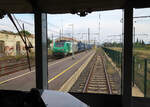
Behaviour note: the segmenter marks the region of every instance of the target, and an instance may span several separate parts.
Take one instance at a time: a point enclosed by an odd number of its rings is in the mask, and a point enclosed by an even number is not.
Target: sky
[[[123,10],[113,10],[109,11],[93,12],[84,17],[81,17],[77,15],[67,14],[49,14],[47,15],[48,19],[48,36],[51,40],[53,34],[53,37],[54,39],[60,36],[60,31],[62,36],[72,37],[72,33],[73,33],[73,37],[79,40],[88,40],[88,35],[87,37],[88,32],[88,28],[89,28],[90,34],[90,40],[92,41],[96,40],[95,41],[99,43],[108,42],[120,42],[122,39],[122,35],[121,37],[122,31],[122,24],[120,20],[121,20],[123,12],[121,11]],[[149,43],[150,41],[150,18],[141,18],[139,19],[134,19],[134,23],[136,38],[143,40],[147,43]],[[27,30],[33,34],[34,34],[34,15],[32,14],[15,14],[15,16],[18,20],[18,21],[22,26],[23,22],[25,26],[25,30]],[[6,30],[16,32],[16,29],[6,15],[5,18],[1,19],[0,20],[0,30]],[[147,9],[134,9],[134,17],[137,16],[150,16],[150,8],[145,8]],[[99,22],[100,24],[100,35],[99,32]]]

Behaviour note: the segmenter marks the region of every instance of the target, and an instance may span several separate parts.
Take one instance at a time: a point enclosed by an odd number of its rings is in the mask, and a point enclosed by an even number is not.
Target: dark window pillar
[[[122,90],[123,100],[122,98],[123,102],[123,107],[131,107],[131,103],[132,89],[132,49],[133,43],[132,45],[133,31],[133,9],[130,5],[128,8],[127,6],[124,10],[124,42],[123,57],[123,67],[122,71],[123,69],[122,77],[123,81],[122,79],[122,86],[123,84]]]
[[[47,42],[47,14],[45,13],[35,12],[35,47],[36,63],[36,88],[43,89],[47,89],[48,87],[48,61],[47,57],[48,53]]]

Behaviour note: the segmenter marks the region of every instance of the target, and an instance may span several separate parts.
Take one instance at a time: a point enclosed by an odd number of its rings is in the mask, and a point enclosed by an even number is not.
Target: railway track
[[[6,65],[6,64],[2,66],[2,63],[0,66],[0,77],[6,75],[16,72],[20,71],[21,70],[28,69],[29,65],[28,64],[27,59],[25,59],[20,61],[12,63]],[[48,62],[50,62],[57,59],[54,58],[49,56],[48,58]],[[30,64],[31,62],[31,67],[34,67],[35,65],[35,61],[31,61]]]
[[[96,57],[95,63],[93,63],[92,67],[89,74],[84,87],[83,92],[92,93],[98,93],[109,94],[113,94],[110,82],[109,77],[106,71],[106,69],[103,58],[100,54],[97,54]]]
[[[105,63],[104,56],[101,55],[101,52],[97,52],[96,54],[91,61],[87,67],[88,68],[83,71],[78,79],[71,89],[70,91],[73,92],[78,92],[89,93],[93,93],[110,94],[119,94],[117,89],[116,87],[116,83],[113,78],[112,75],[111,75],[107,73]]]

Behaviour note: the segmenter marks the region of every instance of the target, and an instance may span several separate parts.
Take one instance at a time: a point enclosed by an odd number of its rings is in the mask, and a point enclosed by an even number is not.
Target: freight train
[[[62,56],[63,57],[73,53],[74,52],[75,53],[80,52],[91,49],[92,47],[92,45],[83,43],[81,42],[77,42],[73,41],[75,42],[67,41],[62,41],[64,40],[60,41],[57,41],[53,43],[53,47],[52,50],[53,56],[60,56],[61,57]]]

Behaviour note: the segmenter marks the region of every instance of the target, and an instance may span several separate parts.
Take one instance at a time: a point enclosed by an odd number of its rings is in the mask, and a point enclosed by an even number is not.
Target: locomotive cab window
[[[0,24],[1,22],[0,29],[0,89],[3,90],[19,90],[28,91],[32,88],[34,88],[36,87],[35,80],[35,67],[34,69],[35,63],[35,42],[34,23],[34,18],[33,14],[13,14],[9,15],[5,15],[4,18],[0,19]]]
[[[58,47],[63,47],[64,46],[64,42],[55,42],[55,46]]]
[[[43,103],[39,97],[41,96],[46,106],[67,106],[72,107],[69,103],[74,106],[91,107],[99,106],[100,107],[108,106],[121,107],[149,107],[150,87],[150,59],[149,55],[150,51],[150,42],[149,17],[150,9],[148,8],[150,5],[150,1],[146,0],[131,0],[133,1],[125,0],[97,0],[93,1],[83,0],[85,1],[63,0],[52,1],[44,0],[32,1],[26,2],[25,0],[17,1],[19,0],[13,1],[6,0],[4,1],[0,1],[0,88],[1,90],[0,97],[3,97],[0,103],[4,101],[10,105],[13,103],[21,104],[17,102],[20,101],[25,105],[32,104],[41,105],[38,103]],[[15,97],[10,97],[5,96],[5,91],[8,95],[8,90],[24,90],[18,93],[20,100],[16,100]],[[4,100],[10,98],[10,102]],[[39,98],[31,98],[37,96]]]

